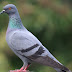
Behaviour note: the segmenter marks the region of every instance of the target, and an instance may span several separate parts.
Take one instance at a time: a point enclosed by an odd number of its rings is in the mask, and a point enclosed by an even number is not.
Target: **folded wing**
[[[50,53],[40,42],[34,35],[27,31],[28,32],[21,31],[23,32],[20,31],[15,32],[12,36],[11,40],[11,44],[13,48],[16,52],[22,56],[27,58],[35,62],[45,65],[50,66],[54,68],[60,68],[58,69],[62,68],[60,69],[65,68],[67,67],[63,67],[63,65]]]

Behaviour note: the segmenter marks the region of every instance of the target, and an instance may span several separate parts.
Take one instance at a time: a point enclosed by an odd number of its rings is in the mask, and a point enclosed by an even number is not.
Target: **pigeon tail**
[[[58,72],[71,72],[69,69],[63,66],[63,68],[61,69],[57,68],[53,68]]]

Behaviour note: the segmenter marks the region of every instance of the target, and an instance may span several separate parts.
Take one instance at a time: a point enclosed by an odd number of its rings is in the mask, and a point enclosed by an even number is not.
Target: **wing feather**
[[[12,44],[10,44],[12,48],[13,49],[17,51],[19,51],[17,52],[23,55],[28,56],[33,54],[38,51],[39,47],[42,46],[42,45],[36,37],[29,32],[27,31],[28,32],[21,31],[17,31],[14,33],[13,34],[11,37],[10,42]]]
[[[19,31],[15,32],[12,36],[10,42],[11,40],[10,44],[11,42],[11,47],[19,54],[22,56],[23,56],[33,61],[46,65],[54,67],[58,67],[56,66],[61,67],[62,64],[57,60],[56,59],[53,55],[52,57],[52,55],[40,42],[33,34],[27,31],[27,32],[22,31]]]

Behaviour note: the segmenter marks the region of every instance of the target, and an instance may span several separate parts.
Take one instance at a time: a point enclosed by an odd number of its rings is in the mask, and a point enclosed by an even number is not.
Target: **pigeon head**
[[[1,12],[0,13],[0,14],[5,13],[9,14],[7,15],[14,14],[18,11],[17,10],[16,6],[12,4],[9,4],[3,7],[4,10]]]

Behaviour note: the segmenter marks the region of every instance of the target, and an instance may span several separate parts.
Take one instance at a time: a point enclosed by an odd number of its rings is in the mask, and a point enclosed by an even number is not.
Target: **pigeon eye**
[[[8,9],[11,10],[11,8]]]

